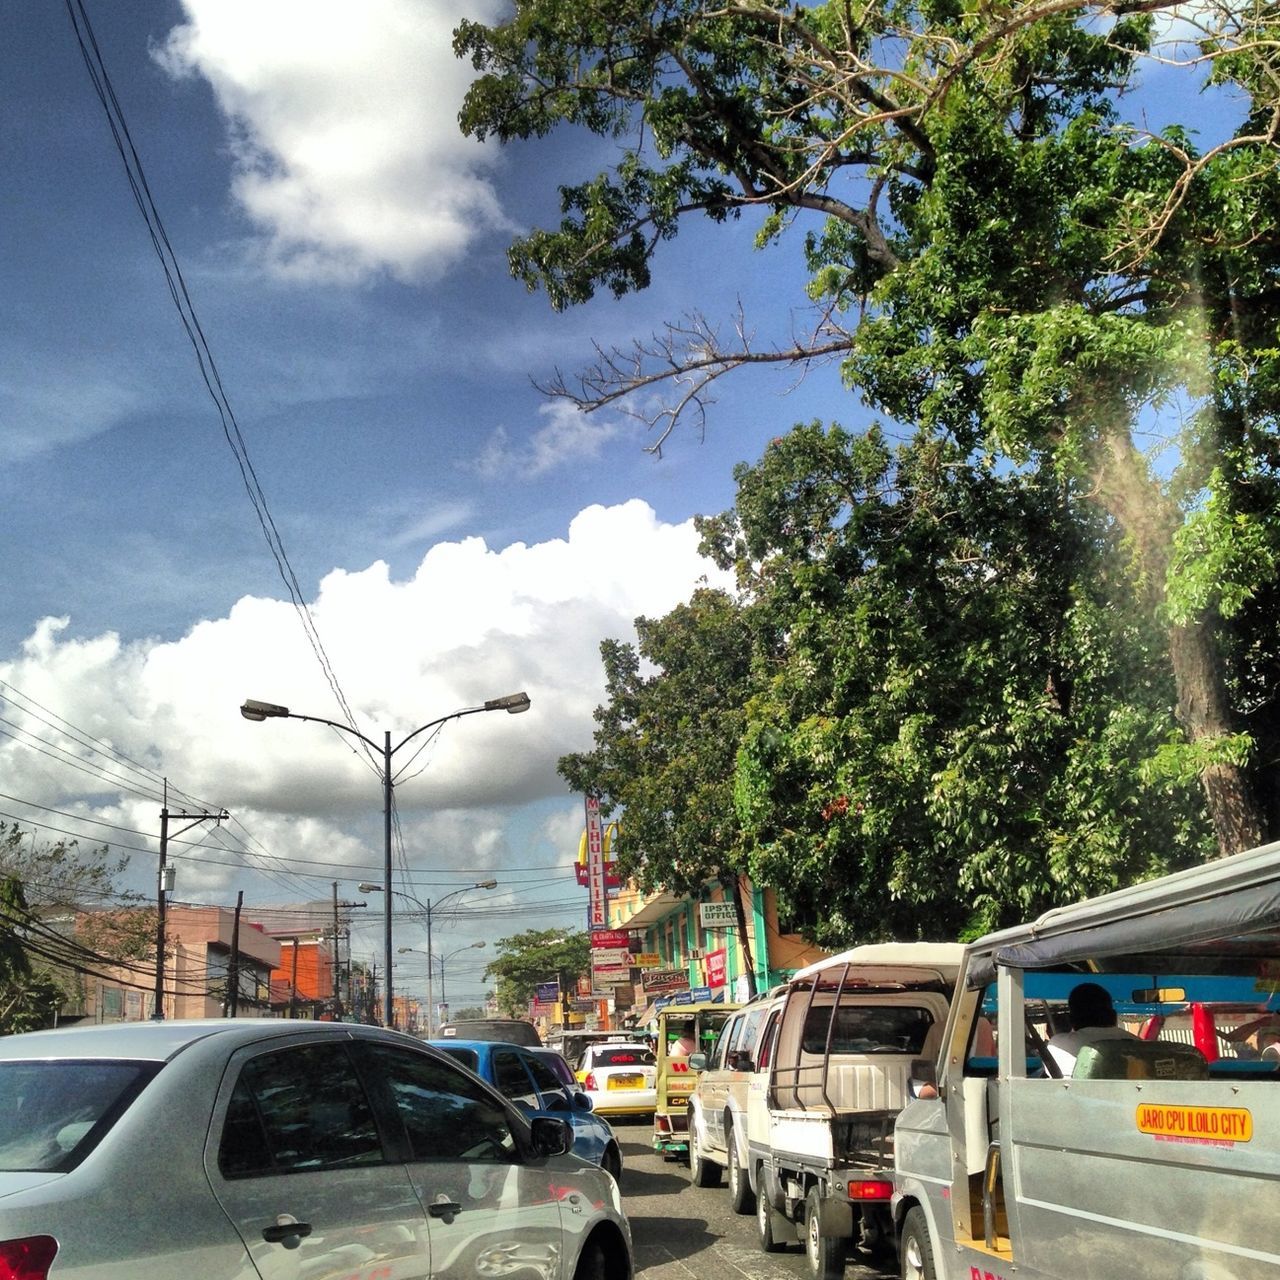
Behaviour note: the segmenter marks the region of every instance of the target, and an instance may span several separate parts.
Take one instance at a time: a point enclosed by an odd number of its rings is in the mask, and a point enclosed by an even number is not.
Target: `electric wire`
[[[347,724],[358,732],[356,720],[332,666],[275,523],[192,300],[181,267],[148,184],[146,174],[82,0],[64,0],[90,81],[107,117],[108,124],[138,210],[142,216],[178,315],[194,352],[202,379],[219,416],[223,434],[236,460],[240,475],[272,558],[322,672]],[[359,739],[372,758],[371,748]]]

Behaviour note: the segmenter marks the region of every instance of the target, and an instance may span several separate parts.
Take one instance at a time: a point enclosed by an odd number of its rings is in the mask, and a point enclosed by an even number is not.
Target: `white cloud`
[[[451,31],[463,15],[493,21],[499,8],[489,0],[462,5],[440,0],[273,0],[182,0],[187,22],[174,29],[154,57],[173,76],[199,75],[208,81],[231,127],[235,198],[264,234],[267,264],[288,277],[349,282],[385,272],[405,282],[430,278],[461,257],[477,233],[508,225],[485,173],[495,151],[462,136],[455,120],[473,71],[451,51]]]
[[[506,429],[500,426],[492,434],[475,461],[474,468],[482,476],[493,478],[505,475],[540,476],[560,467],[597,458],[606,444],[622,432],[624,424],[618,420],[585,414],[566,401],[555,401],[540,406],[538,412],[546,424],[534,431],[523,445],[513,443]]]
[[[591,745],[592,712],[604,694],[598,647],[603,637],[631,638],[636,615],[659,616],[684,599],[705,575],[719,581],[715,568],[698,557],[693,523],[665,524],[640,500],[610,508],[590,507],[575,516],[564,539],[493,549],[477,538],[435,544],[409,580],[393,580],[381,561],[360,572],[333,571],[323,580],[311,612],[361,728],[379,746],[387,729],[394,744],[425,722],[508,692],[527,690],[533,707],[519,716],[485,712],[450,722],[394,756],[404,773],[396,797],[411,866],[494,868],[520,864],[532,840],[563,839],[574,845],[541,862],[571,858],[581,820],[554,769],[559,755]],[[178,641],[124,643],[114,633],[77,639],[65,619],[43,619],[16,655],[0,664],[0,679],[128,758],[109,767],[134,788],[86,774],[14,737],[0,738],[0,771],[6,792],[26,803],[0,806],[29,824],[76,826],[75,820],[49,817],[53,808],[154,834],[158,827],[160,777],[202,803],[229,808],[235,820],[228,837],[210,835],[206,857],[183,860],[181,897],[221,896],[245,878],[223,846],[244,844],[240,823],[257,838],[251,848],[305,861],[320,879],[361,880],[382,859],[379,778],[348,737],[321,725],[281,720],[250,724],[237,711],[246,696],[284,704],[305,715],[342,719],[290,604],[246,596],[225,617],[201,622]],[[84,754],[15,698],[1,713],[45,740]],[[567,817],[530,835],[524,806],[563,797]],[[273,881],[275,897],[316,897],[316,881],[288,880],[298,866],[289,862]],[[153,849],[154,838],[94,837]]]

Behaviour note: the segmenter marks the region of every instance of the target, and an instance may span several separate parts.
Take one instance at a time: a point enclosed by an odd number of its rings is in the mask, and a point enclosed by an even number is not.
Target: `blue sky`
[[[498,891],[459,898],[435,935],[441,952],[527,928],[581,924],[586,904],[568,874],[583,819],[553,769],[560,754],[587,747],[602,686],[597,644],[678,603],[711,568],[697,559],[691,518],[732,504],[732,468],[800,419],[868,420],[832,370],[748,373],[723,381],[705,439],[679,432],[656,460],[643,427],[617,412],[584,417],[539,395],[532,382],[587,363],[593,343],[624,346],[697,308],[728,328],[740,303],[760,346],[805,330],[798,236],[756,253],[748,219],[730,232],[692,225],[662,251],[650,291],[557,314],[509,277],[504,253],[513,233],[557,219],[555,185],[612,163],[612,147],[572,135],[501,149],[461,138],[455,118],[470,69],[452,59],[449,34],[460,17],[496,18],[493,0],[275,0],[150,0],[126,5],[88,4],[100,47],[284,545],[361,730],[376,739],[522,687],[534,701],[526,716],[475,716],[449,726],[414,764],[397,792],[403,842],[398,887],[433,901],[480,876],[500,879]],[[197,829],[176,853],[179,900],[264,904],[355,893],[358,880],[380,880],[382,837],[378,780],[335,733],[299,722],[246,723],[236,709],[249,696],[335,719],[339,712],[284,591],[132,199],[63,5],[12,0],[0,53],[5,200],[0,205],[0,498],[4,512],[4,591],[0,601],[0,819],[133,851],[132,886],[153,884],[161,777],[181,796],[232,811],[228,830]],[[449,968],[454,1003],[475,995],[484,951]],[[357,955],[377,954],[377,924],[357,919]],[[1156,121],[1180,96],[1168,90],[1143,103]],[[405,919],[396,941],[421,947],[421,928]]]
[[[462,139],[454,122],[468,71],[450,56],[449,33],[464,9],[428,0],[373,0],[365,5],[193,1],[88,6],[100,48],[285,547],[362,731],[376,739],[520,687],[534,699],[528,715],[477,717],[449,726],[398,790],[405,865],[398,884],[431,899],[484,874],[503,883],[436,932],[440,950],[536,925],[580,924],[586,904],[565,870],[576,849],[582,810],[553,772],[558,755],[587,746],[602,687],[597,643],[686,598],[703,572],[689,518],[732,504],[731,468],[800,418],[860,415],[833,373],[754,375],[726,383],[705,439],[680,433],[655,460],[641,425],[619,414],[584,417],[541,396],[531,382],[586,363],[593,342],[626,344],[696,307],[728,324],[739,300],[762,336],[791,334],[780,286],[800,303],[795,246],[759,255],[749,236],[690,230],[668,249],[650,293],[557,314],[509,277],[504,251],[516,230],[556,217],[554,182],[609,161],[598,141],[568,138],[501,150]],[[245,696],[336,719],[337,709],[290,606],[165,285],[62,6],[16,0],[0,53],[5,194],[0,272],[0,496],[5,514],[5,589],[0,614],[2,820],[133,851],[129,883],[143,891],[153,883],[159,776],[184,795],[231,810],[236,823],[177,853],[180,901],[289,902],[382,876],[378,781],[330,731],[290,721],[251,726],[236,711]],[[474,992],[486,954],[478,950],[449,971],[454,1002]],[[139,764],[150,780],[121,788],[100,777],[111,751]],[[359,930],[356,952],[377,953],[377,927]],[[405,945],[423,946],[418,926],[405,921]],[[71,744],[69,725],[101,745]]]

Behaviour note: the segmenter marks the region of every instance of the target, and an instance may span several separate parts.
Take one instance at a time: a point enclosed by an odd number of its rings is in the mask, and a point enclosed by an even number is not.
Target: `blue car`
[[[428,1042],[482,1078],[527,1115],[547,1114],[570,1121],[574,1132],[573,1153],[598,1165],[620,1182],[622,1171],[621,1149],[608,1121],[592,1113],[591,1101],[581,1092],[567,1067],[557,1070],[550,1051],[501,1042],[436,1038]]]

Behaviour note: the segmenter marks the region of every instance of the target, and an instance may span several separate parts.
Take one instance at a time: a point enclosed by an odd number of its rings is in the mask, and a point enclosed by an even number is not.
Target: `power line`
[[[64,0],[91,83],[102,106],[135,201],[164,274],[169,293],[194,352],[201,377],[218,414],[224,437],[236,460],[240,475],[266,542],[309,643],[345,721],[353,729],[357,728],[354,716],[332,666],[275,523],[191,297],[182,270],[149,187],[146,175],[82,0]]]

